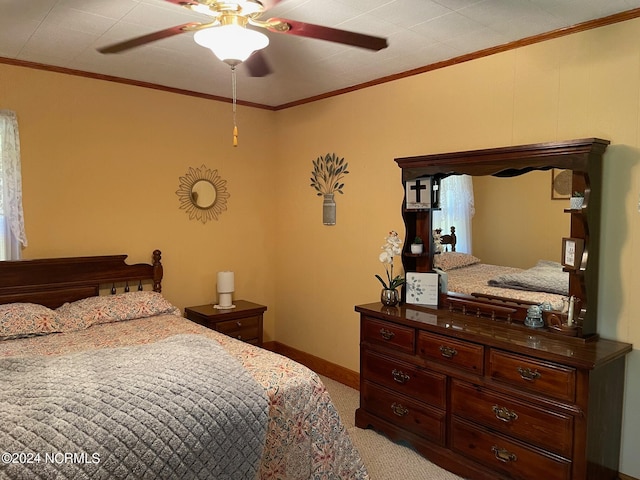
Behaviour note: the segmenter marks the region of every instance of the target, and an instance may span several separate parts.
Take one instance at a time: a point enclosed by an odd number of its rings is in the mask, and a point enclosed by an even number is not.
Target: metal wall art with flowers
[[[312,162],[313,166],[310,186],[316,190],[318,196],[324,196],[323,209],[323,225],[335,225],[336,221],[336,205],[334,195],[336,192],[342,194],[344,185],[342,182],[343,177],[349,173],[348,169],[348,162],[344,162],[344,158],[338,158],[335,153],[331,154],[327,153],[324,157],[320,156]]]
[[[380,282],[383,287],[381,294],[381,302],[387,306],[393,306],[399,303],[399,296],[397,288],[404,284],[405,280],[403,276],[399,274],[395,276],[393,271],[394,267],[394,256],[401,254],[402,244],[402,240],[396,231],[390,231],[388,235],[385,239],[385,244],[381,247],[382,251],[379,256],[379,260],[383,263],[386,271],[387,281],[386,283],[381,276],[377,274],[375,276]]]

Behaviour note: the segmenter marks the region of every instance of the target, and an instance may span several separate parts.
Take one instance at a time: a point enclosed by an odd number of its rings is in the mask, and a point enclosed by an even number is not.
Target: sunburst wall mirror
[[[230,196],[226,188],[227,181],[221,178],[218,174],[217,170],[212,170],[203,165],[199,168],[190,167],[185,176],[179,178],[180,184],[179,188],[176,192],[179,198],[180,204],[180,209],[184,209],[189,216],[190,220],[195,219],[205,223],[210,220],[218,220],[218,216],[227,209],[227,200]]]

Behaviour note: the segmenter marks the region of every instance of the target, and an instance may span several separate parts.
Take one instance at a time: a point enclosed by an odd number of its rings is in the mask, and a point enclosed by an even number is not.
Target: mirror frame
[[[185,176],[179,178],[180,183],[179,188],[176,192],[180,201],[180,209],[185,210],[188,215],[190,220],[195,219],[204,223],[210,220],[218,220],[218,216],[227,209],[227,200],[230,196],[226,188],[227,181],[221,178],[218,174],[217,170],[212,170],[203,165],[199,168],[190,167]],[[213,188],[215,192],[215,198],[209,206],[199,206],[194,199],[193,192],[195,185],[203,181],[209,183]]]
[[[474,176],[489,175],[508,177],[520,175],[535,170],[567,169],[572,171],[572,191],[584,191],[585,197],[582,209],[578,211],[566,210],[571,226],[571,237],[584,239],[584,249],[579,267],[574,270],[569,269],[569,294],[581,299],[581,307],[577,320],[579,328],[578,336],[584,338],[597,335],[597,308],[600,218],[602,181],[602,157],[610,141],[597,138],[583,139],[495,148],[488,149],[398,158],[394,159],[402,171],[403,191],[406,182],[423,177],[431,177],[436,184],[444,177],[455,174],[466,174]],[[431,241],[426,256],[417,258],[403,254],[402,259],[405,272],[417,271],[422,272],[433,270],[433,236],[431,232],[431,210],[427,209],[428,221],[420,221],[420,228],[425,229]],[[403,217],[407,230],[405,238],[413,238],[416,227],[406,208],[406,194],[403,203]],[[457,294],[444,294],[441,303],[446,306],[463,299],[477,304],[478,298]],[[408,251],[410,245],[406,244],[403,252]],[[486,301],[497,306],[498,302]],[[559,250],[562,239],[558,239]]]

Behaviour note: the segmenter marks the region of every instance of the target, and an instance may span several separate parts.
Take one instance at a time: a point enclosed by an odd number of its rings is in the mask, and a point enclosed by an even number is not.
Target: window
[[[20,152],[17,117],[14,112],[6,110],[0,110],[0,260],[15,260],[21,258],[21,248],[27,245],[27,241],[24,228],[24,220],[22,206],[22,194]]]
[[[440,191],[440,210],[435,210],[433,214],[433,229],[441,228],[443,234],[448,234],[451,226],[456,226],[456,251],[467,253],[471,253],[472,242],[471,227],[472,225],[471,220],[475,212],[474,205],[474,199],[472,177],[468,175],[451,175],[441,180]]]

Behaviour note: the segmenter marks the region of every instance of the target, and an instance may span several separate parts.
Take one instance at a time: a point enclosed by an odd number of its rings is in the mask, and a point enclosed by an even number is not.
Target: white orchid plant
[[[385,282],[381,276],[376,274],[375,276],[380,282],[385,289],[395,289],[403,284],[405,280],[402,275],[393,276],[394,256],[401,255],[402,241],[396,231],[390,231],[385,240],[385,244],[381,247],[383,252],[379,255],[379,260],[384,264],[387,278],[387,282]]]

